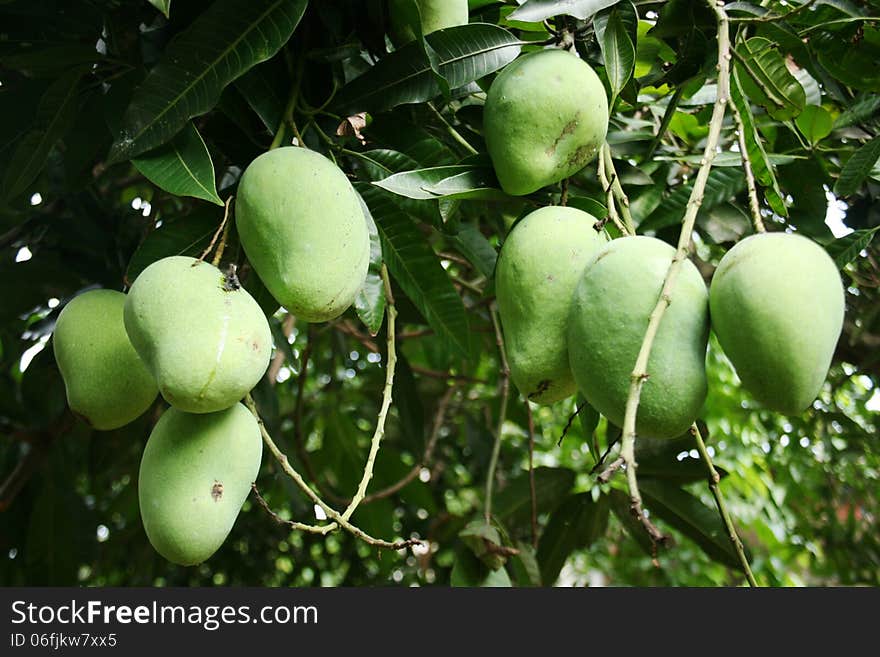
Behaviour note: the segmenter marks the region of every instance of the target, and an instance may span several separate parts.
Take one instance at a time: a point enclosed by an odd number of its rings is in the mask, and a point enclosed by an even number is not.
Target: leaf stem
[[[489,310],[494,329],[501,362],[501,375],[500,388],[501,388],[499,413],[496,433],[487,475],[485,498],[485,518],[488,523],[491,518],[495,474],[499,457],[504,424],[506,419],[509,389],[510,370],[506,355],[504,342],[496,308],[492,305]]]
[[[477,155],[478,151],[468,142],[464,138],[434,106],[430,101],[426,105],[434,116],[439,120],[453,140],[457,143],[470,155]]]
[[[731,102],[730,104],[736,125],[739,148],[747,185],[751,218],[756,232],[761,233],[766,231],[761,215],[760,208],[760,204],[758,199],[756,182],[748,152],[745,133],[745,126],[741,115],[735,102]]]

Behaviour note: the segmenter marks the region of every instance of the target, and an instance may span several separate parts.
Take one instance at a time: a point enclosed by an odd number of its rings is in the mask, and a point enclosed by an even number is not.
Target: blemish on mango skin
[[[211,490],[211,496],[214,501],[217,502],[222,498],[224,488],[222,482],[217,481],[215,480]]]
[[[544,152],[551,158],[555,153],[560,143],[568,136],[574,133],[579,123],[580,114],[578,113],[575,117],[564,126],[561,132],[554,142]]]

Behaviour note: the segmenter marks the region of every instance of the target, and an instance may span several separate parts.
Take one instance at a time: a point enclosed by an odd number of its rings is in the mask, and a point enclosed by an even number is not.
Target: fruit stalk
[[[605,165],[605,171],[610,183],[611,190],[619,207],[619,212],[622,217],[626,229],[624,233],[630,235],[635,235],[635,229],[629,205],[629,200],[621,184],[615,168],[613,162],[610,145],[606,142],[599,156],[604,159]]]
[[[686,209],[676,251],[668,270],[656,305],[651,315],[631,377],[630,389],[625,410],[620,458],[624,459],[632,512],[647,530],[653,541],[660,542],[665,538],[644,513],[636,475],[637,465],[635,457],[636,419],[642,387],[649,376],[647,366],[653,344],[665,312],[671,302],[671,298],[682,264],[687,257],[696,217],[703,198],[709,174],[716,154],[727,104],[729,100],[730,70],[730,48],[728,19],[723,7],[714,0],[706,1],[716,16],[718,28],[718,81],[717,92],[702,161]]]
[[[735,102],[730,102],[731,108],[737,129],[737,135],[739,148],[747,185],[750,210],[753,224],[756,232],[762,233],[766,230],[761,217],[755,178],[747,150],[747,145],[745,139],[745,128],[740,111]]]
[[[392,400],[393,383],[396,365],[395,332],[395,322],[397,314],[386,265],[382,263],[381,274],[386,294],[387,344],[387,352],[386,375],[381,406],[368,457],[362,479],[354,496],[342,515],[343,520],[348,520],[366,496],[366,489],[373,476],[374,463],[384,436],[386,419]]]
[[[698,451],[706,465],[709,476],[709,486],[728,536],[740,562],[743,571],[751,587],[757,587],[758,585],[751,570],[743,545],[737,533],[731,517],[726,507],[719,487],[720,477],[712,462],[698,426],[694,423],[690,430],[695,439]]]

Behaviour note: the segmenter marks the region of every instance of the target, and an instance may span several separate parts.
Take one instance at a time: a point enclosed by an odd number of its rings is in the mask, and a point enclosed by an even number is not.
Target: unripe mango
[[[402,10],[405,3],[414,1],[420,10],[422,34],[426,35],[437,30],[455,26],[467,24],[469,16],[468,0],[390,0],[389,7],[391,27],[391,35],[395,43],[403,45],[415,39],[414,32],[405,19],[405,14]]]
[[[673,247],[655,238],[639,236],[614,240],[601,250],[586,267],[573,299],[568,344],[572,371],[579,389],[592,406],[618,426],[622,426],[634,367],[652,313],[659,299],[663,282],[675,252]],[[651,438],[672,438],[686,431],[699,414],[707,393],[705,362],[709,329],[708,292],[697,268],[687,259],[682,265],[667,308],[654,341],[647,368],[648,377],[643,386],[636,421],[636,433]]]
[[[236,204],[236,222],[241,243],[250,262],[260,278],[277,301],[300,319],[310,322],[327,321],[340,315],[350,306],[365,280],[370,252],[367,225],[359,198],[343,172],[324,156],[304,148],[286,147],[272,150],[258,157],[248,166],[241,179]]]
[[[64,382],[70,410],[98,430],[112,430],[128,424],[148,409],[158,394],[156,382],[130,342],[123,323],[123,313],[126,297],[123,293],[111,290],[91,290],[77,296],[66,305],[57,318],[53,339],[54,355]]]
[[[232,275],[225,274],[209,263],[182,256],[171,256],[152,263],[138,277],[130,289],[124,312],[125,327],[131,342],[154,376],[166,401],[181,410],[193,413],[208,413],[228,408],[243,398],[256,384],[267,369],[272,347],[271,332],[265,316],[257,303]]]
[[[496,293],[512,380],[523,395],[533,402],[550,404],[576,393],[576,387],[569,364],[567,344],[567,327],[572,295],[585,265],[606,241],[603,233],[594,229],[597,219],[585,212],[569,207],[545,207],[531,213],[516,224],[503,244],[496,267]]]
[[[196,565],[208,559],[222,544],[228,535],[259,471],[262,455],[261,435],[256,419],[242,404],[237,403],[230,408],[214,413],[195,415],[170,408],[161,417],[152,431],[143,454],[139,470],[138,491],[141,518],[148,538],[157,552],[170,561],[182,565]]]
[[[609,116],[607,98],[601,81],[589,65],[578,57],[564,50],[553,48],[526,54],[508,65],[491,84],[484,107],[484,136],[497,177],[504,191],[512,195],[525,195],[570,176],[580,170],[595,157],[606,136]]]
[[[799,414],[808,407],[817,396],[826,377],[843,324],[844,310],[844,290],[837,267],[824,249],[807,238],[794,234],[774,233],[753,235],[739,242],[723,257],[714,275],[710,290],[712,326],[725,353],[735,368],[745,388],[766,408],[789,415]]]

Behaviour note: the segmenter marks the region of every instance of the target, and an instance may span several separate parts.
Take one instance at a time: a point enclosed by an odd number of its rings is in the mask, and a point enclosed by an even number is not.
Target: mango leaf
[[[860,147],[845,163],[834,186],[834,193],[841,198],[855,193],[867,177],[880,157],[880,137],[875,137]]]
[[[847,127],[860,123],[870,118],[880,110],[880,95],[876,94],[864,94],[851,103],[833,122],[833,128],[836,129]]]
[[[773,46],[772,42],[762,37],[753,37],[736,46],[737,59],[735,67],[739,74],[740,82],[745,93],[756,103],[765,108],[772,117],[778,120],[788,120],[800,114],[806,104],[806,94],[800,83],[788,70],[782,56]]]
[[[540,569],[536,557],[536,552],[532,545],[525,543],[518,540],[515,546],[519,553],[508,561],[508,565],[511,569],[518,587],[527,586],[541,586],[541,580]]]
[[[631,78],[635,65],[635,47],[629,34],[617,11],[613,9],[609,16],[603,35],[601,46],[606,73],[611,89],[611,102],[612,106],[617,96]]]
[[[806,105],[795,121],[798,128],[807,140],[814,145],[829,135],[832,129],[832,119],[828,111],[819,105]]]
[[[591,455],[595,462],[598,462],[601,456],[595,434],[597,428],[601,417],[597,410],[591,406],[582,395],[578,393],[577,406],[580,410],[578,414],[581,426],[584,433],[584,439],[587,443]]]
[[[880,230],[880,226],[874,228],[855,231],[845,236],[834,240],[826,246],[826,250],[833,259],[839,268],[842,269],[859,257],[860,253],[869,246],[877,234]]]
[[[568,15],[585,21],[601,10],[617,3],[620,0],[528,0],[508,16],[508,20],[513,20],[525,22],[539,22],[558,15]]]
[[[603,495],[595,503],[590,492],[570,496],[553,511],[541,536],[537,556],[541,572],[541,582],[549,586],[555,582],[567,559],[573,551],[588,547],[605,533],[610,508],[608,498]]]
[[[377,335],[383,322],[386,304],[386,294],[383,280],[381,276],[382,250],[377,226],[364,200],[359,196],[368,229],[370,242],[370,260],[367,274],[363,286],[355,298],[354,305],[358,316],[373,336]]]
[[[613,489],[608,492],[607,496],[609,500],[611,510],[617,518],[625,530],[636,542],[648,556],[654,556],[654,547],[650,538],[645,529],[641,524],[633,515],[630,509],[630,500],[628,495],[622,491],[617,489]]]
[[[419,169],[397,173],[376,182],[374,184],[392,193],[412,199],[423,200],[435,200],[442,197],[450,197],[476,190],[493,190],[504,198],[508,198],[500,190],[492,188],[488,181],[495,182],[494,172],[490,169],[468,165],[450,165]]]
[[[568,205],[583,211],[600,220],[608,216],[608,210],[604,204],[591,198],[587,197],[570,196],[568,200]]]
[[[475,267],[480,274],[488,279],[493,276],[497,257],[497,252],[480,230],[477,222],[462,224],[457,234],[452,238],[459,252],[467,258]]]
[[[731,99],[739,112],[743,126],[744,138],[746,145],[746,154],[757,182],[762,186],[765,199],[774,212],[782,216],[788,216],[788,211],[784,201],[784,197],[779,187],[774,171],[772,162],[765,151],[761,137],[757,129],[750,105],[746,100],[740,85],[738,72],[734,71],[731,77]]]
[[[679,485],[687,484],[699,481],[707,481],[708,477],[705,465],[700,459],[685,458],[679,462],[674,455],[663,454],[652,458],[638,459],[638,474],[640,478],[650,478],[659,479]],[[727,476],[727,471],[715,465],[716,470],[722,478]]]
[[[383,255],[390,273],[439,336],[462,356],[469,356],[471,347],[468,320],[463,303],[445,270],[441,266],[438,258],[418,228],[393,202],[393,197],[376,187],[368,184],[359,183],[355,185],[368,206],[377,224],[381,239]]]
[[[713,168],[709,174],[704,197],[700,212],[705,212],[718,205],[726,202],[745,187],[745,179],[741,170],[733,168]],[[639,225],[639,232],[654,231],[677,224],[682,220],[693,185],[692,181],[684,185],[678,186],[674,192],[665,198],[658,208]]]
[[[218,0],[169,43],[162,58],[135,92],[123,118],[123,127],[111,149],[109,159],[111,163],[129,159],[167,142],[183,128],[187,121],[212,109],[226,86],[255,65],[272,57],[289,39],[305,11],[307,0]]]
[[[494,501],[494,515],[511,526],[523,526],[528,525],[531,513],[531,503],[530,484],[528,472],[524,471],[513,478],[504,489],[498,492]],[[542,467],[535,468],[534,473],[536,496],[536,505],[539,513],[545,513],[555,508],[563,497],[571,490],[575,482],[575,472],[567,468]]]
[[[199,256],[209,244],[222,219],[222,213],[218,211],[202,211],[167,221],[147,235],[131,257],[125,276],[126,284],[130,285],[147,266],[164,257],[175,255]]]
[[[427,192],[432,194],[439,199],[500,200],[509,200],[509,196],[500,189],[493,168],[476,168],[446,178],[431,186],[424,188]]]
[[[274,59],[252,68],[234,83],[235,87],[258,116],[267,130],[273,133],[277,130],[283,116],[285,101],[282,95],[289,84],[283,64]]]
[[[718,513],[705,505],[695,496],[672,484],[647,479],[640,482],[640,489],[647,508],[700,546],[709,557],[732,568],[740,569],[739,561],[726,534]]]
[[[332,105],[339,114],[349,115],[363,111],[380,112],[402,104],[424,102],[440,94],[441,90],[434,76],[431,65],[414,41],[382,59],[376,65],[341,89]],[[495,25],[480,23],[473,23],[435,31],[424,38],[436,54],[438,70],[452,88],[461,87],[502,68],[520,53],[520,41],[508,31]]]
[[[148,0],[150,3],[152,5],[162,13],[166,18],[170,18],[170,8],[171,0]]]
[[[79,86],[84,71],[80,69],[60,78],[51,84],[40,99],[33,126],[25,135],[20,138],[6,168],[2,183],[2,194],[4,198],[10,199],[25,191],[41,172],[53,147],[67,132],[71,125],[76,112]]]
[[[222,206],[223,202],[216,192],[215,176],[213,162],[204,141],[191,121],[177,136],[168,143],[131,160],[135,167],[148,179],[162,189],[176,196],[192,196]]]
[[[403,353],[398,353],[398,358],[393,385],[392,395],[399,420],[401,431],[408,446],[415,452],[421,454],[425,448],[425,418],[424,407],[419,392],[417,381],[407,359]]]

